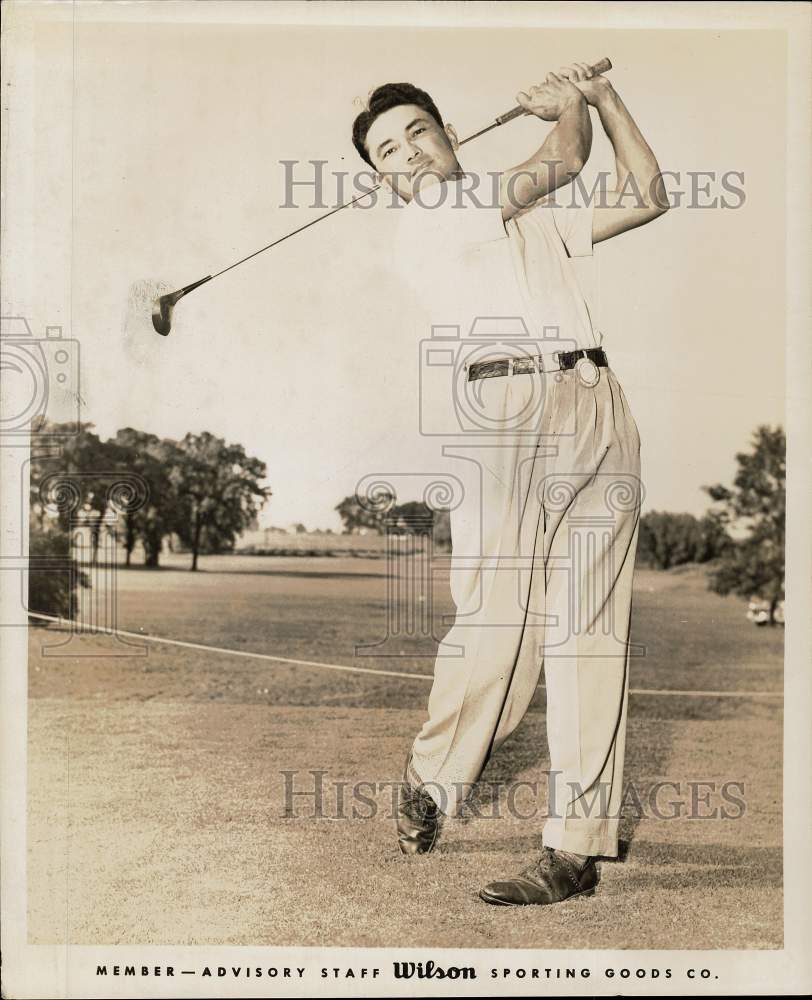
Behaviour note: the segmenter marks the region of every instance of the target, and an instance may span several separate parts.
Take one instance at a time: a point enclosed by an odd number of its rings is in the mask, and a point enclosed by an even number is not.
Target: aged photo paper
[[[2,239],[0,635],[2,662],[2,996],[13,997],[792,995],[812,988],[810,953],[810,378],[810,5],[785,3],[386,3],[9,0],[2,7]]]

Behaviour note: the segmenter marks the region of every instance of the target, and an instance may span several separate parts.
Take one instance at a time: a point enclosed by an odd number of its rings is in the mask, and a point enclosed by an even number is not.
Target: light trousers
[[[549,758],[548,806],[542,832],[544,845],[590,855],[617,856],[627,713],[630,615],[641,498],[639,433],[620,383],[609,367],[599,367],[599,381],[592,386],[575,371],[506,375],[468,384],[478,395],[483,429],[500,428],[496,438],[473,435],[453,452],[454,471],[466,484],[462,503],[451,511],[451,587],[457,616],[438,652],[426,720],[413,745],[412,768],[445,814],[456,815],[494,752],[511,735],[527,711],[544,667]]]

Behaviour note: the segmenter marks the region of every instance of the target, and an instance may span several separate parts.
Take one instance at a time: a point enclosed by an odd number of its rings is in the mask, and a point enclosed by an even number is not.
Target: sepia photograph
[[[395,3],[10,0],[3,5],[0,645],[2,657],[2,997],[789,995],[810,991],[810,581],[812,576],[809,293],[810,5],[785,3]]]

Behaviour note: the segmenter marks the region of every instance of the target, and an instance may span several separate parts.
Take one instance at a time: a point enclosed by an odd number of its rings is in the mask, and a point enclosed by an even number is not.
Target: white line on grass
[[[116,628],[113,632],[100,632],[104,635],[115,635],[186,648],[269,661],[316,667],[331,670],[388,676],[431,680],[431,675],[383,670],[344,665],[330,664],[319,661],[308,661],[252,652],[195,643],[121,630]],[[80,626],[99,631],[97,626],[56,617],[31,612],[27,612],[28,616],[65,625]]]
[[[325,663],[321,661],[309,661],[201,644],[115,629],[113,632],[102,632],[103,635],[118,635],[151,642],[247,658],[321,668],[321,669],[432,681],[433,675]],[[629,694],[645,695],[695,697],[783,697],[782,691],[691,691],[671,689],[630,689]],[[92,630],[98,627],[90,624],[27,611],[29,617],[64,625],[85,627]]]

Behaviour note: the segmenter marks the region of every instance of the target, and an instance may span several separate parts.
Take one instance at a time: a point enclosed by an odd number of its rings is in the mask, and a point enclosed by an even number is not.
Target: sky
[[[387,268],[393,211],[383,199],[372,209],[350,208],[198,290],[177,307],[174,332],[164,340],[127,307],[133,283],[150,279],[175,288],[214,272],[320,214],[306,203],[285,209],[283,160],[298,160],[304,177],[312,177],[311,160],[326,160],[325,174],[363,168],[350,141],[351,124],[368,92],[383,81],[410,80],[428,91],[461,136],[472,133],[515,104],[515,94],[571,60],[613,59],[612,80],[644,134],[684,202],[655,223],[597,246],[589,280],[591,314],[641,430],[645,509],[703,512],[710,503],[702,485],[733,480],[736,452],[745,450],[757,424],[784,424],[784,179],[786,138],[783,35],[778,31],[605,28],[343,26],[226,23],[228,5],[206,4],[220,19],[195,24],[184,5],[144,9],[78,4],[37,20],[31,59],[17,75],[33,102],[11,106],[9,142],[30,142],[32,157],[6,209],[6,227],[21,247],[3,287],[3,315],[26,315],[36,335],[58,324],[80,355],[82,414],[106,438],[125,425],[173,438],[205,430],[237,443],[266,463],[272,494],[261,523],[340,528],[334,507],[366,475],[415,471],[438,444],[420,438],[415,384],[421,336],[403,327],[404,293]],[[524,118],[491,133],[462,150],[465,169],[487,172],[519,163],[538,147],[552,125]],[[714,172],[701,203],[723,194],[721,175],[736,170],[746,197],[737,209],[686,207],[694,171]],[[613,167],[612,152],[595,116],[595,140],[584,180]]]

